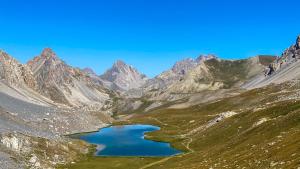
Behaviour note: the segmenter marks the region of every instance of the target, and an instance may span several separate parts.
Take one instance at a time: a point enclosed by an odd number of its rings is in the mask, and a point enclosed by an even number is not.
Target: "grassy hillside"
[[[276,57],[277,56],[267,55],[259,55],[258,58],[259,56],[259,60],[262,65],[267,66],[274,61],[275,61]]]
[[[248,61],[246,60],[235,60],[237,61],[221,60],[221,61],[214,59],[212,59],[205,62],[213,76],[215,81],[224,83],[224,88],[229,88],[233,86],[236,83],[240,81],[246,80],[248,69],[247,70]]]
[[[251,57],[250,59],[236,60],[222,60],[212,59],[205,62],[205,63],[208,67],[212,75],[215,82],[223,82],[224,84],[224,88],[230,88],[232,87],[239,82],[243,82],[250,78],[252,75],[248,74],[254,71],[251,69],[257,69],[257,67],[252,67],[255,66],[251,64]],[[258,61],[261,65],[266,66],[273,62],[276,58],[277,57],[265,55],[259,55],[261,56],[256,56],[258,57]]]
[[[121,123],[137,123],[152,124],[160,126],[162,130],[148,133],[147,138],[155,140],[166,141],[171,142],[173,146],[186,152],[178,156],[163,158],[106,158],[86,157],[80,162],[67,167],[70,168],[84,168],[111,169],[109,168],[122,169],[126,168],[135,169],[173,169],[226,168],[297,168],[300,164],[300,112],[299,89],[299,85],[290,83],[285,85],[271,86],[267,88],[248,91],[236,96],[220,100],[213,103],[194,106],[186,109],[160,109],[146,114],[138,114],[128,121]],[[223,113],[228,111],[237,113],[237,114],[227,118],[215,120]]]

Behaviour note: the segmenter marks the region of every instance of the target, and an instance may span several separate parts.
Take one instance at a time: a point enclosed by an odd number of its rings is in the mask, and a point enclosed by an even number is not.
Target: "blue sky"
[[[171,0],[47,0],[0,0],[0,48],[6,51],[23,63],[40,53],[44,47],[50,47],[64,60],[69,64],[82,68],[89,67],[93,68],[98,74],[102,73],[112,65],[116,59],[120,59],[134,66],[147,75],[152,77],[169,68],[178,60],[188,57],[196,57],[203,53],[213,53],[224,59],[233,59],[244,58],[259,54],[275,54],[279,55],[282,51],[293,43],[300,32],[300,0]]]

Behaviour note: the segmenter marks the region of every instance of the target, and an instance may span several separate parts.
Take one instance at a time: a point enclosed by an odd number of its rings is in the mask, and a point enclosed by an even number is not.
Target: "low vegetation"
[[[299,98],[294,98],[288,97],[293,93],[298,92],[298,88],[289,84],[273,86],[265,88],[248,91],[236,96],[231,97],[211,103],[202,104],[184,109],[157,109],[149,113],[138,113],[134,117],[127,121],[118,122],[118,124],[124,124],[139,123],[156,125],[161,127],[161,130],[146,134],[148,139],[169,142],[175,147],[186,152],[173,157],[161,158],[114,158],[94,157],[90,155],[82,157],[78,163],[63,167],[61,168],[77,169],[81,168],[92,169],[125,169],[184,169],[188,168],[192,169],[205,168],[295,168],[300,165],[300,103]],[[234,116],[221,118],[220,113],[229,112],[234,112]]]

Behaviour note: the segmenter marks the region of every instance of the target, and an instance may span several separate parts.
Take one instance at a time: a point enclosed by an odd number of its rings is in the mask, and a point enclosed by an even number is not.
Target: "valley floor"
[[[239,95],[233,96],[210,103],[204,103],[184,109],[173,109],[165,108],[155,110],[149,113],[142,113],[136,114],[128,120],[117,123],[120,124],[153,124],[161,127],[161,130],[149,133],[147,133],[147,138],[153,140],[170,142],[175,147],[186,152],[180,155],[164,158],[113,158],[93,157],[90,155],[81,157],[79,161],[74,164],[67,166],[62,166],[59,168],[78,169],[167,169],[184,169],[217,168],[293,168],[300,169],[300,92],[298,82],[285,83],[287,84],[266,87],[245,92]]]

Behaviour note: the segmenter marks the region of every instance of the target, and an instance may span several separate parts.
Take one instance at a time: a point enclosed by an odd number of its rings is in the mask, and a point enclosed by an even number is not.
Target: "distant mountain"
[[[109,93],[103,85],[99,81],[95,81],[88,73],[77,68],[74,68],[68,65],[59,58],[57,56],[49,47],[43,50],[40,56],[35,57],[35,58],[27,63],[28,67],[30,67],[37,82],[38,86],[38,91],[45,96],[56,102],[75,106],[82,105],[100,104],[106,101],[109,97]]]
[[[201,55],[196,59],[192,59],[190,58],[179,61],[175,63],[173,67],[169,70],[164,72],[156,77],[158,79],[162,79],[166,84],[166,85],[174,82],[175,81],[181,80],[184,76],[188,74],[188,72],[195,68],[201,63],[207,60],[214,59],[218,58],[217,57],[213,55]]]
[[[173,95],[183,95],[195,93],[207,90],[227,89],[240,86],[244,82],[262,72],[266,66],[275,60],[275,57],[269,56],[257,56],[252,58],[240,60],[224,60],[220,59],[214,55],[201,55],[195,59],[186,59],[176,62],[174,66],[170,70],[166,71],[154,78],[147,81],[147,83],[140,88],[134,91],[130,91],[125,94],[131,97],[139,97],[146,96],[156,100],[175,99]]]
[[[128,91],[128,90],[141,87],[146,82],[147,78],[144,74],[141,74],[138,70],[133,67],[128,65],[122,61],[119,60],[115,62],[113,66],[102,75],[99,77],[102,78],[104,80],[111,82],[117,86],[121,91]]]
[[[176,83],[179,83],[189,72],[195,68],[201,63],[207,60],[212,59],[217,57],[213,55],[200,55],[198,58],[194,59],[190,58],[184,59],[175,63],[172,67],[172,68],[168,70],[163,72],[159,75],[152,79],[147,80],[147,82],[139,89],[131,90],[126,94],[130,97],[141,97],[141,96],[146,94],[147,95],[158,96],[161,94],[165,93],[166,90],[171,86]]]
[[[188,72],[188,73],[181,81],[170,86],[169,90],[176,93],[188,93],[199,92],[203,90],[207,90],[226,89],[231,88],[235,86],[238,87],[242,83],[248,79],[260,73],[264,70],[265,66],[261,62],[269,62],[257,55],[256,57],[240,60],[225,60],[214,58],[200,62],[195,68]],[[269,63],[275,59],[273,56],[273,60],[271,59]]]

